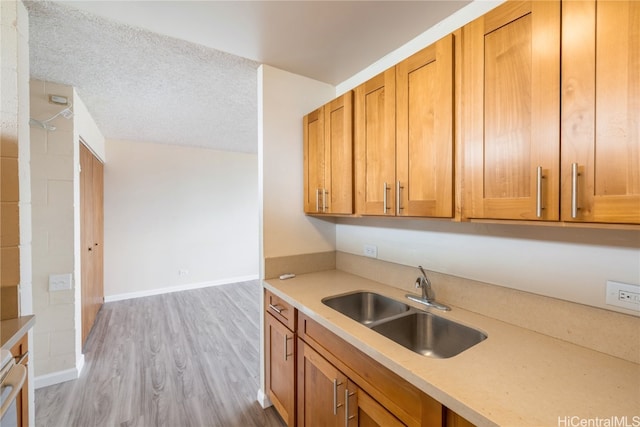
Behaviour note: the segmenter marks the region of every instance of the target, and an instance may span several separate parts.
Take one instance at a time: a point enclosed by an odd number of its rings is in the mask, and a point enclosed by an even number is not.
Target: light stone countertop
[[[402,301],[419,309],[423,308],[405,298],[405,291],[337,270],[300,275],[288,280],[270,279],[264,282],[265,287],[325,327],[469,421],[480,426],[552,426],[569,427],[581,425],[607,425],[640,426],[640,365],[452,306],[449,312],[430,310],[435,314],[481,330],[489,338],[450,359],[436,359],[416,354],[323,304],[321,300],[326,297],[360,290],[371,291]],[[533,316],[537,307],[531,307]]]
[[[29,315],[11,319],[9,319],[0,321],[0,344],[1,348],[9,350],[17,343],[28,330],[32,328],[35,323],[35,315]]]

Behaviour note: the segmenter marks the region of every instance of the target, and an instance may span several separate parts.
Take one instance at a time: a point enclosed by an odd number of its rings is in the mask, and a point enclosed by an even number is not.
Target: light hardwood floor
[[[258,281],[240,283],[109,303],[102,307],[86,345],[84,368],[80,379],[36,390],[35,398],[36,426],[66,427],[117,426],[126,427],[181,426],[285,426],[273,407],[263,410],[256,400],[259,383],[260,285]]]

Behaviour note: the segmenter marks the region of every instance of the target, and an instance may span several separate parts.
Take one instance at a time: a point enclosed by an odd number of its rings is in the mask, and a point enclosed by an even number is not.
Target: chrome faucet
[[[418,267],[422,275],[418,277],[415,282],[415,288],[422,288],[422,298],[418,297],[412,294],[407,294],[406,297],[411,300],[425,305],[431,307],[441,310],[446,311],[450,310],[450,307],[439,303],[435,301],[435,294],[432,288],[431,283],[422,266],[418,266]]]

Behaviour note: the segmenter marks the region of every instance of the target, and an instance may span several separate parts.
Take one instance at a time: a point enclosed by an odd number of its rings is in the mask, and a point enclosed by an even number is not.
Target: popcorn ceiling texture
[[[32,78],[74,86],[106,138],[195,146],[228,151],[257,152],[257,62],[202,46],[121,24],[63,5],[46,1],[25,2],[29,12],[30,26],[30,65]],[[33,117],[40,120],[46,117]]]

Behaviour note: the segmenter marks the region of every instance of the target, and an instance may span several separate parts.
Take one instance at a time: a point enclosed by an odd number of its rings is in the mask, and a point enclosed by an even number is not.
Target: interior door
[[[104,184],[103,165],[84,144],[80,143],[80,206],[81,228],[81,289],[82,341],[84,345],[94,323],[98,312],[104,301],[103,277],[104,273],[103,261],[104,219]]]

